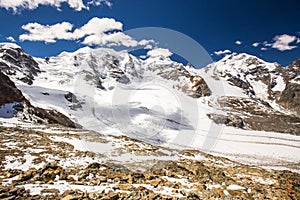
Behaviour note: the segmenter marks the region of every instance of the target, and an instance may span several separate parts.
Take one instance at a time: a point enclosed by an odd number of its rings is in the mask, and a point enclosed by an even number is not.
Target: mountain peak
[[[9,43],[3,42],[5,43],[0,43],[0,48],[3,49],[13,48],[16,49],[22,49],[20,46],[14,43]]]

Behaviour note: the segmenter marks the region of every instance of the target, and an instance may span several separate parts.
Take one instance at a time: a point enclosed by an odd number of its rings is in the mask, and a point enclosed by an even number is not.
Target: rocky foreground
[[[0,158],[1,162],[0,183],[0,199],[122,199],[291,199],[296,200],[300,199],[300,174],[290,171],[268,170],[257,167],[240,164],[224,158],[212,156],[199,151],[191,150],[180,151],[153,146],[124,136],[106,136],[93,132],[75,129],[68,129],[57,126],[50,127],[45,126],[7,125],[0,127]],[[90,148],[92,143],[99,145],[94,149]],[[85,150],[79,145],[86,146]]]

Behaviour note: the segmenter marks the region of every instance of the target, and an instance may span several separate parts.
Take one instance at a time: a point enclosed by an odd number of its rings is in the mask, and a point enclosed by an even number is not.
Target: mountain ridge
[[[163,82],[168,81],[169,87],[176,89],[194,98],[198,98],[211,95],[212,88],[209,88],[203,76],[219,80],[223,83],[218,83],[221,88],[225,85],[219,100],[215,100],[215,105],[225,107],[224,111],[229,108],[235,112],[237,111],[231,102],[235,101],[239,102],[239,99],[247,99],[263,106],[259,109],[272,110],[280,115],[294,115],[297,119],[299,115],[299,93],[298,95],[299,86],[297,79],[299,75],[299,59],[294,61],[289,67],[283,67],[276,63],[268,63],[254,56],[249,55],[245,53],[235,53],[226,56],[219,61],[215,62],[200,70],[197,70],[172,61],[168,58],[154,58],[150,57],[142,60],[131,55],[125,52],[117,52],[111,49],[100,48],[98,49],[92,49],[88,47],[80,49],[74,52],[63,52],[57,56],[44,59],[38,58],[34,58],[24,52],[19,46],[12,44],[5,43],[1,45],[1,70],[14,79],[31,85],[34,81],[35,76],[39,78],[38,83],[42,87],[61,87],[66,91],[65,95],[69,92],[76,91],[76,82],[86,82],[82,87],[93,91],[93,87],[87,86],[87,84],[95,85],[99,89],[104,91],[113,90],[119,84],[129,85],[140,84],[144,82],[151,82],[152,77],[161,77]],[[239,123],[232,126],[243,128],[248,123],[239,118],[244,115],[239,111],[239,116],[232,117]],[[77,98],[75,102],[69,102],[69,107],[80,106]],[[255,128],[252,124],[251,128],[255,130],[264,130],[271,131],[267,128]],[[294,129],[293,134],[299,132],[297,123]],[[278,132],[291,132],[290,130],[286,131],[284,127]],[[14,61],[14,57],[18,58],[18,62]],[[222,94],[224,97],[231,96],[230,98],[222,98]],[[39,91],[43,94],[48,92]],[[234,91],[231,95],[229,91]],[[65,115],[69,112],[63,112]]]

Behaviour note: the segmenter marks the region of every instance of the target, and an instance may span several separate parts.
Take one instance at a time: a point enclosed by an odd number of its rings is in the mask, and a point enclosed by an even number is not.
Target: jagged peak
[[[264,60],[254,55],[253,55],[246,53],[240,53],[234,52],[232,53],[227,55],[219,61],[216,62],[221,62],[236,61],[240,60],[244,61],[251,60],[249,61],[254,61],[264,64],[264,63],[268,64],[272,64],[271,63]]]
[[[261,59],[256,56],[245,53],[238,53],[234,52],[234,53],[227,55],[223,58],[222,59],[211,64],[208,66],[213,66],[217,68],[217,71],[233,71],[231,70],[242,72],[246,72],[251,71],[258,68],[263,68],[268,71],[273,71],[277,69],[280,65],[277,63],[273,63],[265,61]]]
[[[2,42],[0,44],[0,48],[5,49],[11,48],[18,49],[22,49],[20,46],[14,43]]]

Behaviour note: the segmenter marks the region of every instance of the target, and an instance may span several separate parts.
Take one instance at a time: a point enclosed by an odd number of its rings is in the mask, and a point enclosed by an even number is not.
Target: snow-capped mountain
[[[295,80],[298,75],[300,65],[297,59],[289,67],[283,67],[276,63],[268,63],[252,55],[234,53],[225,57],[221,60],[210,65],[204,70],[216,79],[224,80],[229,84],[239,89],[233,92],[228,88],[224,87],[225,95],[219,99],[219,103],[223,106],[223,110],[227,110],[227,116],[225,120],[229,121],[233,120],[237,123],[233,123],[234,126],[258,130],[281,132],[299,135],[299,105],[295,102],[299,102],[299,84]],[[220,116],[214,115],[210,116],[216,120],[219,120]]]
[[[125,52],[105,48],[93,49],[85,47],[74,52],[65,52],[49,58],[33,58],[15,44],[3,43],[0,47],[0,126],[3,137],[8,143],[1,144],[4,148],[3,164],[6,184],[10,185],[16,181],[31,190],[30,194],[41,193],[47,187],[60,189],[56,198],[66,197],[66,188],[77,188],[79,183],[86,186],[80,189],[95,195],[96,182],[103,176],[99,171],[106,169],[110,173],[129,173],[127,167],[137,170],[149,170],[163,181],[156,184],[143,179],[132,180],[128,185],[119,186],[114,183],[124,178],[119,174],[113,183],[99,186],[109,192],[116,186],[127,194],[130,188],[145,187],[155,193],[179,198],[188,195],[185,191],[194,191],[190,182],[191,175],[176,176],[182,183],[181,196],[171,189],[178,186],[168,186],[172,170],[181,168],[173,173],[186,174],[185,167],[198,177],[203,177],[192,170],[200,170],[199,166],[208,166],[200,169],[206,171],[211,181],[203,183],[203,193],[197,193],[198,197],[207,198],[214,187],[224,192],[218,196],[239,197],[229,191],[237,190],[254,198],[262,198],[259,192],[252,193],[248,188],[258,191],[256,187],[247,185],[243,182],[243,187],[234,184],[238,179],[231,173],[240,174],[236,169],[242,169],[248,172],[240,176],[252,178],[258,174],[264,174],[256,184],[278,185],[282,177],[280,171],[272,172],[254,170],[235,162],[275,169],[286,169],[299,172],[300,139],[299,94],[299,71],[300,63],[297,59],[289,67],[283,67],[276,63],[269,63],[251,55],[234,53],[201,69],[196,69],[189,65],[185,66],[162,56],[149,57],[142,59]],[[211,172],[209,166],[218,166],[227,172],[226,174]],[[159,187],[171,187],[163,194],[154,188]],[[10,154],[11,149],[18,149],[17,158]],[[17,135],[21,132],[26,135],[28,143]],[[269,178],[271,173],[278,174],[279,179]],[[36,185],[36,180],[45,181],[45,185]],[[163,164],[155,173],[157,162]],[[95,162],[112,162],[117,164],[100,164]],[[40,149],[34,149],[31,144],[38,144]],[[213,156],[222,156],[234,161],[230,161]],[[290,172],[289,177],[300,177]],[[10,168],[23,171],[10,172]],[[227,185],[227,175],[232,181]],[[8,135],[9,131],[13,132],[9,139]],[[190,167],[181,163],[191,163]],[[281,199],[285,194],[278,193]],[[72,171],[66,169],[73,165]],[[0,193],[7,194],[3,188]],[[27,162],[19,161],[22,157]],[[142,189],[138,194],[145,194]],[[52,175],[43,175],[47,172]]]

